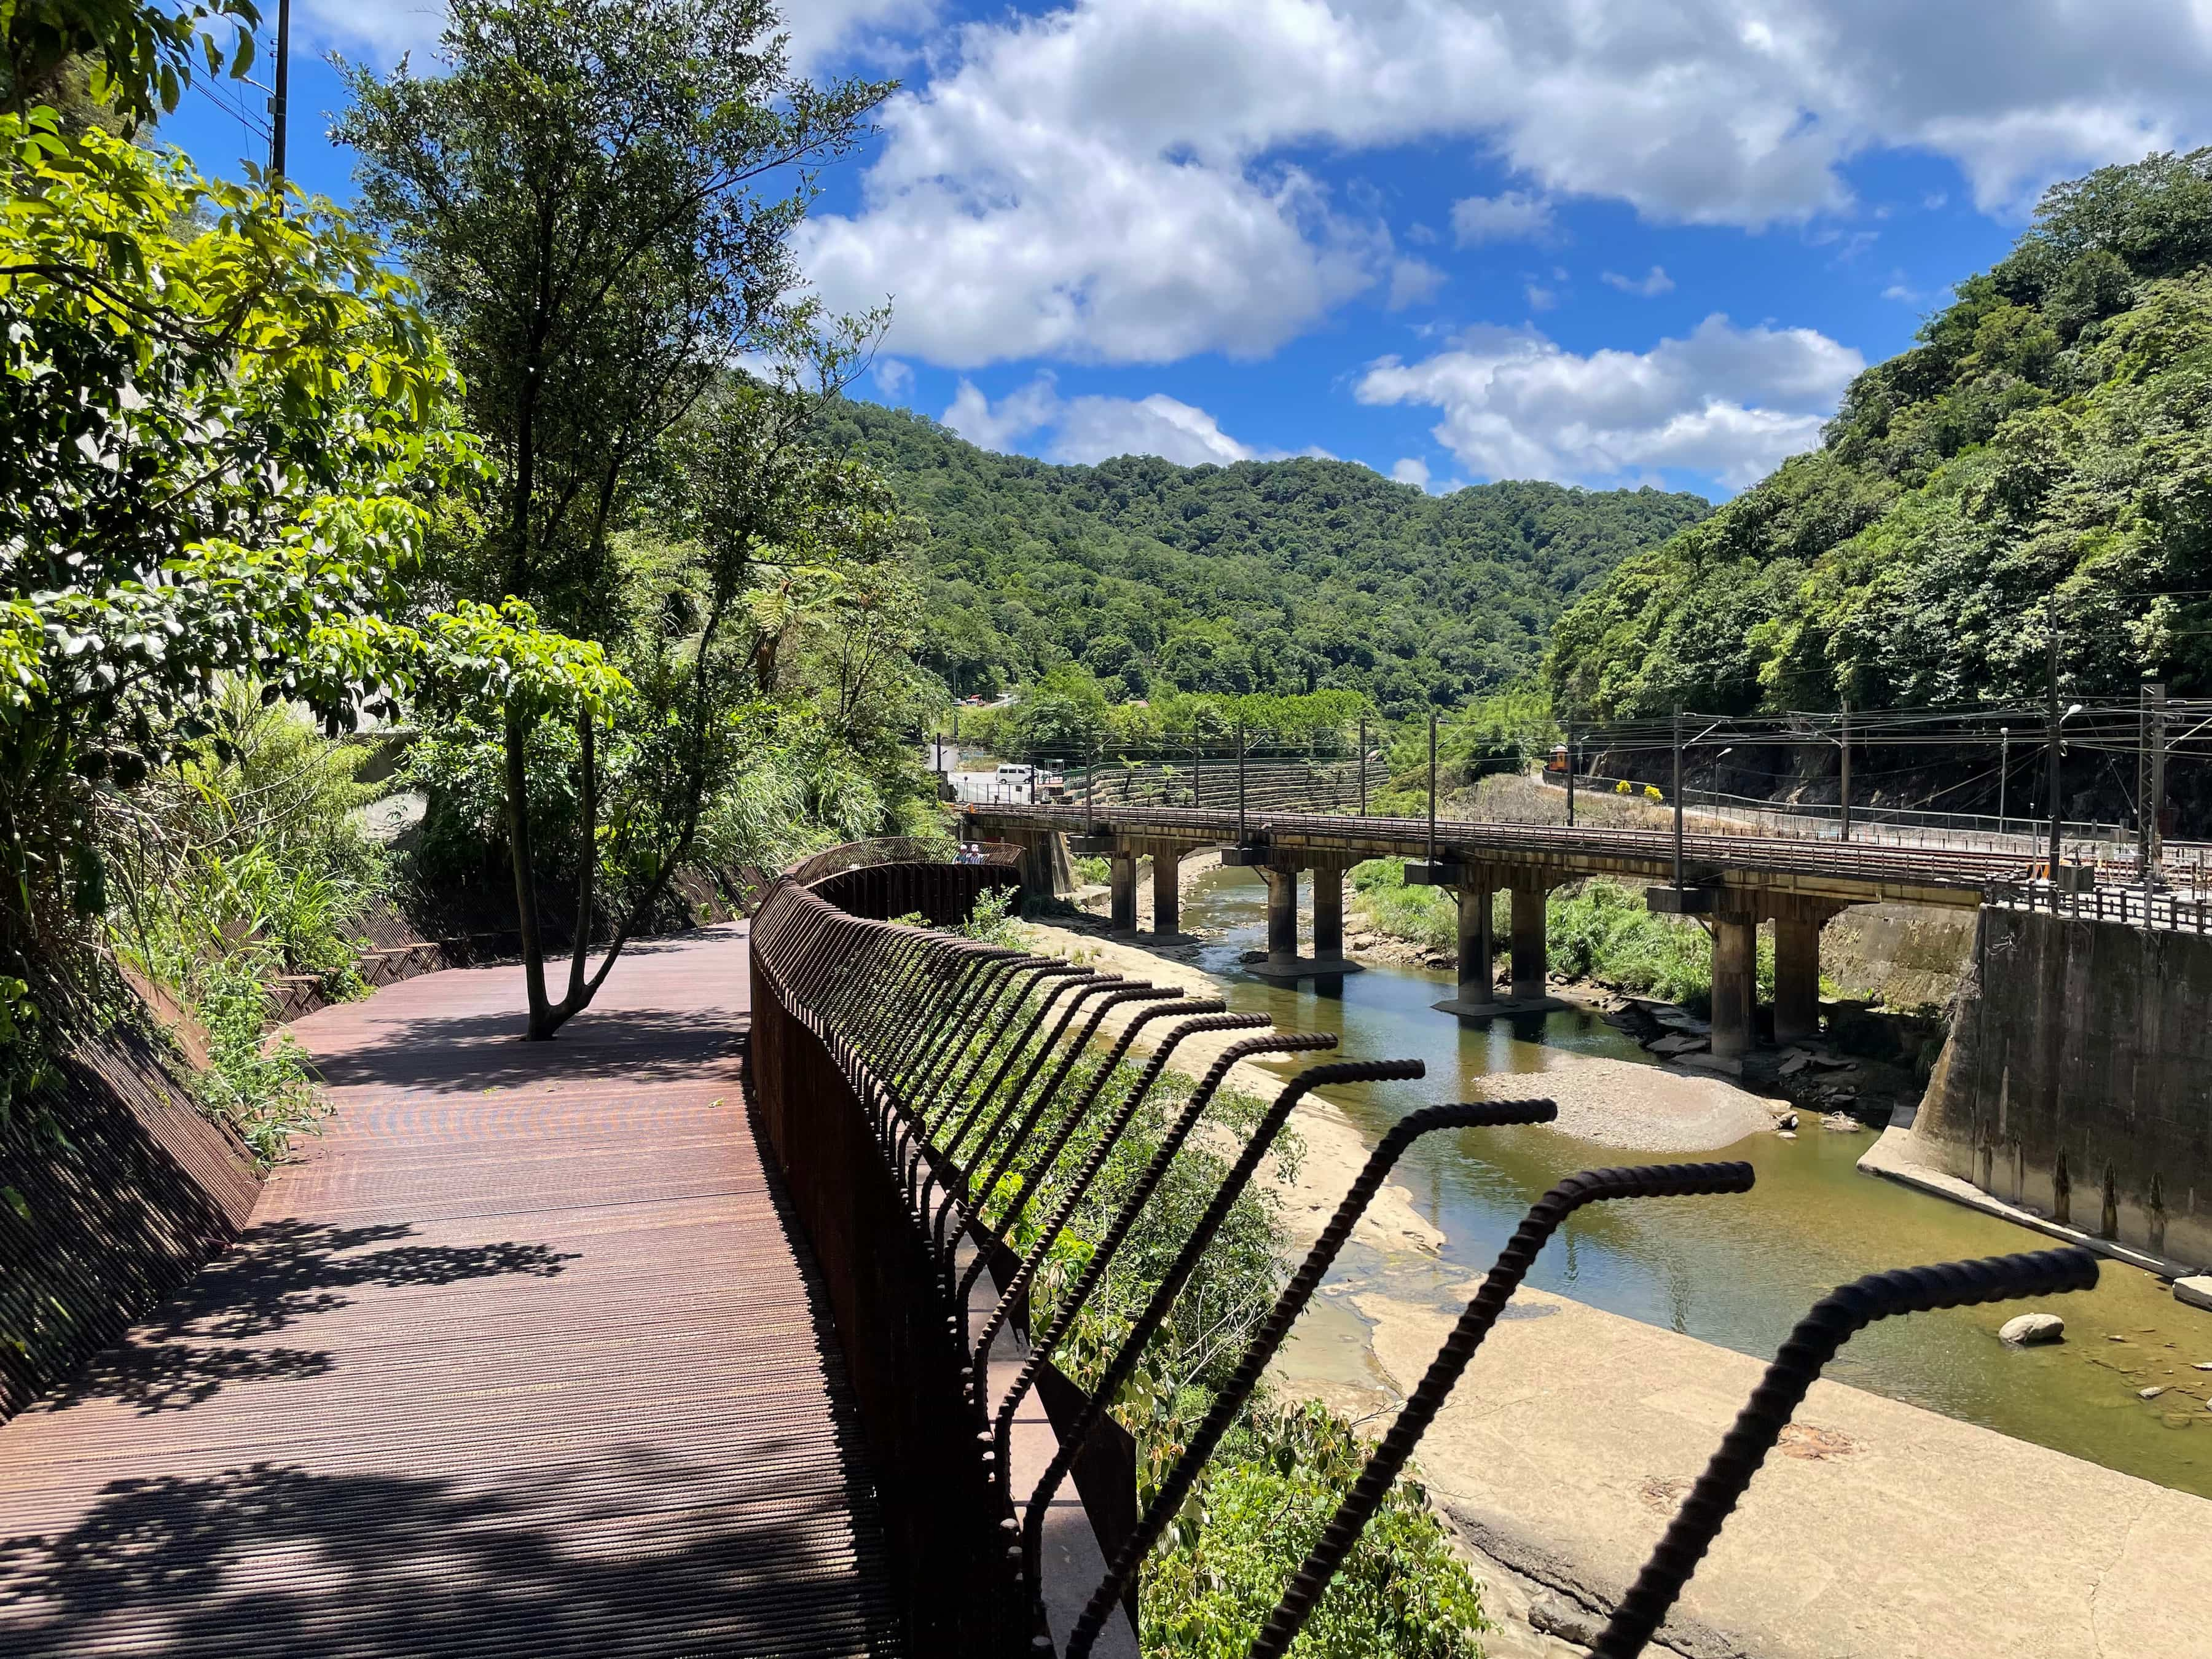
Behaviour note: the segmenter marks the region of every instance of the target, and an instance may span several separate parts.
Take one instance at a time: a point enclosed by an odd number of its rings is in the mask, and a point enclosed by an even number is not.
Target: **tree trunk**
[[[556,1027],[546,994],[543,944],[537,901],[527,791],[526,752],[528,726],[520,714],[509,711],[504,738],[505,769],[509,820],[511,857],[515,882],[520,948],[524,963],[528,1012],[526,1036],[530,1041],[548,1039]]]
[[[586,985],[586,963],[593,917],[597,824],[595,720],[587,708],[578,714],[581,822],[575,925],[568,990],[557,1018],[563,1019],[589,1006],[596,985]]]

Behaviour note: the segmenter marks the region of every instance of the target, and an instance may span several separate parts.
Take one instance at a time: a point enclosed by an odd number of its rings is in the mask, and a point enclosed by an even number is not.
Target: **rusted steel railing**
[[[1548,1100],[1447,1104],[1414,1109],[1385,1135],[1255,1334],[1149,1504],[1137,1510],[1134,1443],[1112,1407],[1202,1270],[1203,1255],[1310,1091],[1420,1078],[1419,1061],[1322,1061],[1297,1073],[1242,1129],[1210,1110],[1242,1059],[1325,1052],[1334,1037],[1275,1030],[1218,1000],[842,908],[869,901],[945,921],[1006,866],[877,860],[844,851],[771,885],[753,921],[753,1079],[761,1113],[819,1258],[876,1465],[916,1653],[1133,1655],[1138,1578],[1391,1170],[1421,1136],[1549,1121]],[[2094,1256],[2056,1251],[1875,1275],[1826,1297],[1796,1329],[1615,1616],[1597,1651],[1613,1659],[1642,1652],[1821,1366],[1864,1323],[1901,1312],[2076,1288],[2095,1282]],[[1250,1647],[1255,1659],[1287,1651],[1552,1235],[1584,1205],[1747,1191],[1753,1177],[1747,1164],[1683,1163],[1569,1175],[1531,1207]],[[1203,1146],[1221,1170],[1200,1212],[1142,1291],[1142,1307],[1070,1376],[1060,1366],[1084,1318],[1192,1146]],[[1039,1325],[1030,1316],[1039,1279],[1180,1053],[1213,1044],[1205,1071],[1159,1109],[1158,1143],[1123,1188]],[[1044,1546],[1071,1511],[1055,1496],[1072,1478],[1097,1552],[1088,1574],[1071,1581],[1079,1552]],[[1038,1404],[1052,1432],[1034,1439]]]

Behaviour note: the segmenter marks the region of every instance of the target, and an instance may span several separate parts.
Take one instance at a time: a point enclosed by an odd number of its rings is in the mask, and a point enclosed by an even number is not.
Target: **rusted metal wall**
[[[0,1125],[0,1420],[11,1416],[181,1285],[241,1231],[259,1188],[250,1157],[230,1136],[193,1109],[183,1085],[143,1036],[121,1029],[82,1047],[58,1067],[58,1075]]]

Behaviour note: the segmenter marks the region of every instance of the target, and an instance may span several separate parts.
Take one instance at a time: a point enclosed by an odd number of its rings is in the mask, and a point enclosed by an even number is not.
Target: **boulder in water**
[[[2013,1346],[2033,1346],[2057,1342],[2063,1340],[2064,1322],[2059,1316],[2046,1313],[2031,1313],[2017,1316],[2003,1324],[1998,1334],[2001,1340]]]

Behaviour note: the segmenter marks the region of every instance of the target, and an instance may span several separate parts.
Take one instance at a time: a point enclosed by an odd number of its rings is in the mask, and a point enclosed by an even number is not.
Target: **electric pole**
[[[272,119],[271,158],[272,184],[280,194],[287,172],[287,122],[289,99],[289,27],[292,0],[279,0],[277,39],[273,94],[269,104]]]
[[[1848,697],[1842,700],[1841,716],[1840,805],[1841,809],[1840,839],[1847,843],[1851,837],[1850,737]]]
[[[1683,889],[1684,823],[1682,798],[1683,763],[1682,714],[1678,707],[1674,715],[1673,735],[1673,786],[1674,805],[1673,883],[1678,895]]]
[[[1425,854],[1426,862],[1432,869],[1436,860],[1437,793],[1437,717],[1432,707],[1429,718],[1428,738],[1428,805]]]
[[[1577,763],[1576,733],[1572,725],[1569,724],[1565,730],[1566,766],[1566,820],[1568,827],[1573,827],[1576,820],[1575,786]]]
[[[2049,831],[2049,875],[2055,894],[2062,852],[2062,832],[2060,727],[2058,679],[2059,664],[2059,641],[2055,617],[2050,627],[2048,653],[2048,711],[2047,722],[2050,827]]]
[[[2007,833],[2006,804],[2008,780],[2009,726],[2002,726],[2001,730],[2001,753],[1999,813],[1999,833],[2001,836]]]

